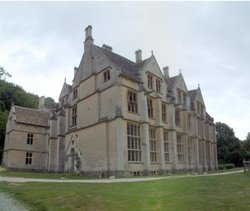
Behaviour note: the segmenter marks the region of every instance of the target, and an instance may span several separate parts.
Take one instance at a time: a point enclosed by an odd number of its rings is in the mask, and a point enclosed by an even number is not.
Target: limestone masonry
[[[100,47],[95,45],[92,36],[92,27],[88,26],[85,30],[84,52],[79,67],[74,67],[74,77],[71,85],[64,82],[59,98],[59,103],[52,109],[44,108],[44,98],[40,98],[39,109],[31,109],[12,105],[7,124],[3,163],[7,168],[37,170],[55,172],[76,172],[84,175],[117,176],[165,174],[177,171],[205,171],[217,168],[217,148],[213,118],[207,113],[200,88],[193,90],[188,90],[182,74],[173,77],[169,76],[168,66],[164,68],[162,72],[154,56],[143,60],[141,50],[135,51],[135,63],[113,52],[111,47],[107,45]]]

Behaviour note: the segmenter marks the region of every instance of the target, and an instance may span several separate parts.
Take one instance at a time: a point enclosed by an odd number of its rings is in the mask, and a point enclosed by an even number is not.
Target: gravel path
[[[29,211],[17,201],[11,198],[3,193],[0,192],[0,211]]]
[[[237,171],[236,171],[220,173],[206,174],[207,173],[202,174],[188,175],[190,174],[184,175],[180,175],[161,177],[153,177],[133,178],[124,178],[104,179],[91,179],[87,180],[81,179],[46,179],[26,178],[8,177],[4,177],[0,176],[0,182],[22,183],[31,182],[35,182],[54,183],[118,183],[131,182],[150,181],[168,179],[174,179],[190,177],[194,177],[213,176],[217,176],[230,174],[239,173],[243,172],[243,170],[239,170]]]

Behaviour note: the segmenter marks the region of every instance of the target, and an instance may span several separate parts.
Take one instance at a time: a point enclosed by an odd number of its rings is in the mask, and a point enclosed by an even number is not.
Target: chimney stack
[[[92,27],[90,24],[89,26],[85,28],[85,36],[84,49],[85,51],[90,48],[91,44],[92,46],[94,42],[94,39],[92,37]]]
[[[102,47],[103,48],[107,50],[112,51],[113,50],[112,47],[105,44],[103,44]]]
[[[164,75],[165,78],[169,78],[169,67],[167,66],[165,67],[163,67],[163,71]]]
[[[76,67],[74,67],[74,75],[75,77],[78,71],[78,68]]]
[[[88,39],[93,39],[92,36],[92,27],[90,24],[89,26],[85,28],[85,41]]]
[[[139,50],[135,51],[136,61],[136,63],[138,63],[142,61],[142,52],[139,48]]]
[[[40,109],[45,108],[45,96],[41,96],[39,99],[39,104],[38,108]]]

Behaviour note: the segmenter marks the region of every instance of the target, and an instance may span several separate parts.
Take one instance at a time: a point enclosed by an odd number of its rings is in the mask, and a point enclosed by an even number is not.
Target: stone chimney
[[[76,67],[74,67],[74,75],[75,77],[78,71],[78,68]]]
[[[136,63],[138,63],[142,61],[142,52],[139,48],[139,50],[135,51],[136,61]]]
[[[163,67],[163,71],[164,75],[165,78],[169,78],[169,67],[167,66],[165,67]]]
[[[85,28],[85,38],[84,47],[86,51],[86,48],[90,46],[91,45],[93,45],[94,39],[92,37],[92,27],[90,24],[89,26]]]
[[[103,48],[107,50],[112,51],[113,50],[112,47],[105,44],[103,44],[102,47]]]
[[[38,108],[41,109],[41,108],[45,108],[45,96],[41,96],[39,99],[39,104]]]

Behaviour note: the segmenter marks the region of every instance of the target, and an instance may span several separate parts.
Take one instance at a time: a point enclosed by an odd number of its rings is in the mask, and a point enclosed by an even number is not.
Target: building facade
[[[217,150],[214,121],[207,112],[200,88],[193,90],[188,90],[182,74],[173,77],[169,77],[169,72],[167,66],[161,70],[154,56],[143,60],[141,50],[135,51],[135,62],[125,58],[113,52],[111,47],[104,45],[100,47],[95,45],[92,35],[92,27],[88,26],[85,31],[84,53],[79,66],[74,68],[74,76],[72,86],[64,82],[60,95],[58,106],[50,111],[47,124],[47,136],[43,138],[46,146],[45,170],[60,172],[77,172],[88,175],[117,176],[164,174],[176,171],[205,171],[217,168]],[[6,148],[4,152],[4,163],[8,168],[7,144],[16,140],[6,136]],[[9,122],[12,114],[10,113]]]

